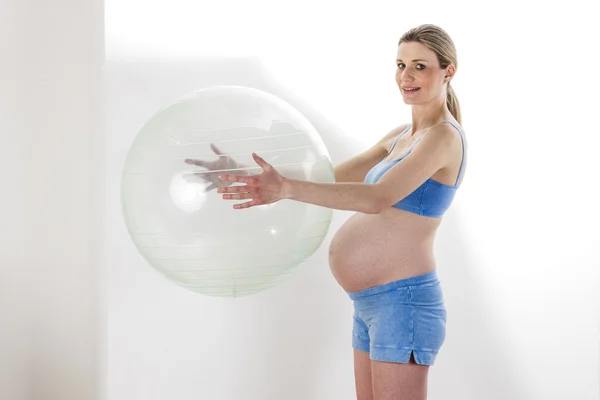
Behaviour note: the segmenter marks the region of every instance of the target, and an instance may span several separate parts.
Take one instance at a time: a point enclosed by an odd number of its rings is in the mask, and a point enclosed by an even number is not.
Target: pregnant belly
[[[391,211],[375,215],[357,213],[350,218],[339,229],[332,239],[329,250],[329,264],[334,277],[343,289],[350,292],[357,291],[389,282],[428,272],[435,268],[432,248],[434,231],[439,222],[425,219],[419,216],[411,216],[402,211],[390,210]]]

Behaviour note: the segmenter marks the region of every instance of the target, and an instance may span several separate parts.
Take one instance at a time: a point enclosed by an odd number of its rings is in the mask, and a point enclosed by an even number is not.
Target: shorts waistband
[[[359,299],[368,296],[388,291],[407,286],[418,285],[439,281],[436,270],[435,269],[427,273],[391,282],[356,292],[346,292],[352,300]]]

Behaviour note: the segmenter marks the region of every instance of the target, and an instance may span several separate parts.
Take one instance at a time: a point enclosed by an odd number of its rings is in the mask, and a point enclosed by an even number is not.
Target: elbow
[[[370,202],[369,206],[365,213],[370,214],[379,214],[390,206],[389,202],[385,200],[387,199],[382,198],[378,198],[374,201]]]
[[[379,184],[373,185],[375,191],[372,197],[373,201],[371,202],[370,207],[369,214],[378,214],[388,209],[392,206],[399,201],[397,191],[391,191],[383,185]]]
[[[384,191],[376,185],[371,185],[374,190],[369,197],[369,201],[366,202],[364,209],[362,212],[368,214],[379,214],[390,206],[389,200]]]
[[[369,205],[368,207],[364,207],[361,211],[362,213],[371,215],[375,215],[380,213],[382,209],[380,207],[373,205]]]
[[[381,190],[375,197],[374,195],[374,200],[371,205],[370,214],[378,214],[394,206],[400,200],[397,195],[398,194],[388,192],[388,191]]]

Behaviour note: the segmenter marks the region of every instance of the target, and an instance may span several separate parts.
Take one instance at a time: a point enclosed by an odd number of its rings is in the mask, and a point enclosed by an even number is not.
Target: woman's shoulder
[[[412,124],[406,123],[396,127],[389,131],[380,139],[379,144],[387,151],[389,151],[391,146],[396,139]]]
[[[457,131],[463,134],[464,134],[464,129],[460,123],[458,122],[453,118],[446,118],[445,120],[436,125],[437,126],[444,126],[454,131]]]

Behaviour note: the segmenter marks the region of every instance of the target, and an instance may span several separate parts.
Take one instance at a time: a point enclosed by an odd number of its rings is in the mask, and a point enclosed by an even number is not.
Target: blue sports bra
[[[424,216],[435,217],[441,217],[450,206],[454,198],[459,182],[464,170],[465,146],[465,141],[463,132],[451,120],[445,120],[457,129],[461,136],[463,152],[461,164],[455,185],[451,186],[446,185],[429,178],[420,186],[414,191],[400,201],[392,206],[401,209]],[[375,183],[391,168],[410,154],[412,150],[419,140],[401,157],[390,161],[383,160],[372,168],[367,174],[364,181],[366,183]],[[411,128],[410,124],[398,137],[394,142],[389,153],[391,153],[399,138]]]

